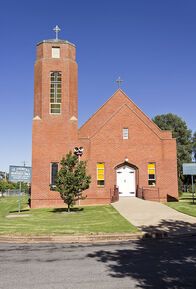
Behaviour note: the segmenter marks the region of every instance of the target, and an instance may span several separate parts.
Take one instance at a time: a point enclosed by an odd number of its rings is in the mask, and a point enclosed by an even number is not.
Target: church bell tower
[[[76,49],[75,45],[65,40],[58,39],[58,34],[61,30],[57,25],[54,29],[56,35],[55,39],[44,40],[37,44],[37,50],[34,73],[34,110],[32,140],[32,174],[31,207],[49,207],[54,203],[58,206],[62,206],[62,201],[57,192],[55,192],[54,179],[56,173],[58,169],[59,163],[63,156],[71,150],[77,145],[78,139],[78,83],[76,56]]]

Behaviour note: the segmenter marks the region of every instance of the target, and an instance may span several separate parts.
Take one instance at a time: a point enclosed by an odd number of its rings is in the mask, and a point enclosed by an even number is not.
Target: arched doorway
[[[120,197],[129,196],[136,196],[136,168],[131,166],[127,163],[125,163],[121,165],[116,167],[116,184],[118,188],[119,194]]]

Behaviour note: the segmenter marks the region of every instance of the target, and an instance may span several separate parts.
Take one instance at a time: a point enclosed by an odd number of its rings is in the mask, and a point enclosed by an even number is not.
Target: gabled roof
[[[120,89],[119,89],[91,116],[86,122],[85,122],[79,130],[79,137],[86,137],[90,138],[96,134],[96,132],[100,130],[102,126],[104,126],[110,119],[122,106],[127,105],[137,117],[147,125],[159,138],[164,139],[171,139],[172,137],[171,132],[169,131],[163,131],[142,111],[139,108],[125,93],[125,92]]]

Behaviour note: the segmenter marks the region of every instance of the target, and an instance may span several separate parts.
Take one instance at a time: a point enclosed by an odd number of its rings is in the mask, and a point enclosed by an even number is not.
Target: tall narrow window
[[[123,139],[128,139],[129,137],[129,133],[128,128],[123,128],[122,135],[123,133]]]
[[[60,47],[52,47],[52,58],[60,58]]]
[[[156,184],[156,170],[155,163],[148,163],[148,185],[151,186],[155,186]]]
[[[50,183],[51,186],[55,186],[55,181],[57,176],[58,170],[58,163],[54,162],[52,163],[51,164],[51,175],[50,179],[51,185]]]
[[[50,78],[50,113],[55,114],[60,114],[61,112],[61,73],[59,72],[52,72]]]
[[[105,168],[105,167],[104,163],[97,163],[97,185],[100,186],[104,186],[105,180],[104,172]]]

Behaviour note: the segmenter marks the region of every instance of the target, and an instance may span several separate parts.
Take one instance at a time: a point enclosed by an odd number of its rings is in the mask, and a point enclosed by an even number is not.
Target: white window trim
[[[54,188],[57,186],[53,184],[52,183],[52,165],[55,163],[58,165],[58,171],[59,169],[59,163],[58,162],[51,162],[50,165],[50,186]]]
[[[60,57],[60,47],[52,47],[52,58],[57,59],[61,58]]]
[[[51,71],[50,74],[50,85],[49,90],[50,88],[49,93],[50,100],[49,103],[49,114],[52,115],[60,115],[62,110],[62,72],[60,71]],[[61,83],[60,81],[61,85],[61,102],[51,102],[51,77],[52,73],[53,73],[56,72],[60,73],[61,77]],[[52,105],[53,105],[56,104],[60,105],[60,111],[58,112],[51,112],[51,109]]]
[[[50,103],[49,106],[49,114],[52,115],[60,115],[61,113],[61,107],[62,109],[61,103]],[[60,112],[59,113],[55,112],[56,113],[51,112],[51,104],[60,104]]]
[[[129,139],[129,129],[126,127],[125,126],[122,130],[122,134],[123,140],[125,140]]]
[[[154,170],[155,168],[155,175],[154,173],[155,178],[153,179],[149,179],[149,172],[148,175],[148,186],[153,187],[157,186],[156,185],[157,179],[157,174],[156,170],[157,172],[156,167],[156,162],[150,162],[147,164],[154,164],[155,165]],[[150,181],[154,181],[154,184],[150,185],[149,182]]]
[[[96,175],[97,175],[96,179],[97,187],[104,187],[105,185],[105,166],[105,162],[97,162],[96,165],[96,173],[97,171]],[[97,166],[99,164],[103,164],[104,166],[103,165],[104,175],[104,179],[102,180],[98,180],[98,174],[99,176],[98,172],[99,170]],[[103,181],[104,183],[103,185],[98,184],[98,181]]]

